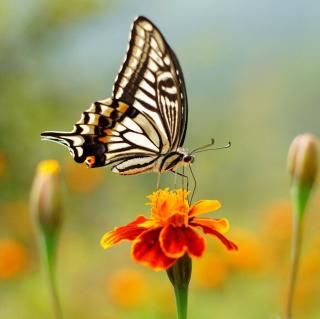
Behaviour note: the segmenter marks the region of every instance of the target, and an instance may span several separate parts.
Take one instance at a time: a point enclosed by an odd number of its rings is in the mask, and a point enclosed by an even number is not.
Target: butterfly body
[[[159,172],[172,171],[181,166],[189,164],[193,161],[193,156],[182,148],[185,136],[187,124],[187,98],[182,71],[176,56],[154,24],[145,17],[138,17],[133,24],[127,55],[114,84],[112,98],[96,101],[82,114],[81,118],[74,126],[73,132],[45,132],[41,134],[44,139],[60,143],[68,148],[75,161],[80,163],[85,162],[91,168],[110,165],[112,171],[123,175],[131,175],[149,172]]]

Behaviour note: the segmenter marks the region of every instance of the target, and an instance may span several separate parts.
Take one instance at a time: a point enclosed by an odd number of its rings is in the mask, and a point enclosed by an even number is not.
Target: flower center
[[[149,198],[151,201],[152,210],[151,211],[152,218],[158,221],[162,224],[166,224],[171,223],[177,226],[187,225],[188,221],[188,216],[189,206],[187,200],[187,192],[184,190],[170,191],[167,189],[163,190],[160,190],[152,194]]]

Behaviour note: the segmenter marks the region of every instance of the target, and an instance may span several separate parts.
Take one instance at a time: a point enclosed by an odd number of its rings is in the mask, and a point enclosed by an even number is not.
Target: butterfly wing
[[[128,104],[133,106],[142,113],[151,119],[158,129],[162,138],[163,145],[162,154],[176,149],[183,144],[187,126],[187,118],[188,114],[187,105],[187,97],[183,75],[180,65],[176,56],[156,26],[146,18],[140,16],[134,21],[131,33],[127,55],[116,79],[113,90],[113,97]]]
[[[85,161],[89,167],[98,167],[112,164],[112,170],[121,174],[137,174],[152,169],[154,163],[158,158],[162,144],[160,136],[153,124],[148,118],[133,107],[121,102],[110,99],[97,101],[92,104],[89,109],[82,113],[80,120],[75,124],[72,132],[43,132],[41,135],[44,139],[53,141],[61,144],[68,148],[75,161],[81,163]],[[147,135],[145,131],[146,127],[149,130]]]
[[[155,169],[155,163],[161,155],[174,150],[183,143],[187,122],[187,99],[182,72],[177,59],[159,31],[150,21],[143,17],[138,17],[133,24],[127,55],[114,84],[113,99],[107,99],[93,103],[87,111],[83,112],[80,120],[76,123],[72,132],[45,132],[41,134],[44,139],[55,141],[66,146],[76,162],[86,162],[89,167],[98,167],[112,164],[112,171],[122,174],[137,174]]]

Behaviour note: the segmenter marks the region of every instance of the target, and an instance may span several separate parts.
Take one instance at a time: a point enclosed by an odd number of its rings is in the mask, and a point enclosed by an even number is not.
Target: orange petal
[[[132,247],[132,251],[131,251],[133,259],[139,263],[143,264],[152,268],[157,271],[166,269],[172,266],[177,260],[174,258],[167,257],[162,250],[160,246],[159,239],[159,235],[162,228],[154,228],[145,231],[139,236],[134,240]]]
[[[142,233],[142,232],[146,230],[146,228],[139,225],[147,221],[146,217],[140,216],[139,216],[136,220],[126,225],[121,227],[117,227],[113,230],[104,234],[104,235],[101,240],[101,244],[104,249],[107,249],[111,247],[119,242],[123,240],[133,240]]]
[[[224,233],[228,231],[229,229],[229,221],[226,219],[225,218],[219,219],[201,218],[196,218],[198,217],[191,219],[190,223],[195,224],[200,224],[208,227],[217,231],[221,233]]]
[[[187,251],[190,256],[197,257],[201,257],[205,249],[205,240],[196,233],[192,228],[183,226],[181,227],[176,227],[170,224],[163,228],[160,234],[160,245],[163,251],[168,257],[175,258],[179,258],[183,256]]]
[[[201,200],[192,205],[189,211],[189,216],[193,216],[198,215],[203,213],[207,213],[219,209],[221,206],[220,202],[217,200]]]
[[[229,240],[227,238],[214,228],[209,227],[209,226],[204,223],[202,223],[201,219],[196,218],[189,224],[193,226],[198,226],[202,229],[205,234],[210,234],[216,237],[225,245],[228,250],[238,250],[238,248],[236,244]]]

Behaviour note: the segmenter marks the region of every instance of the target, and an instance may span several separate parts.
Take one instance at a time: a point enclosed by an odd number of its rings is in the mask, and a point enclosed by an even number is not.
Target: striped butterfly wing
[[[41,135],[44,139],[53,141],[68,147],[69,150],[75,161],[81,163],[85,161],[89,167],[98,167],[108,165],[112,165],[112,171],[125,175],[138,174],[152,169],[160,151],[161,147],[161,139],[159,134],[150,120],[133,107],[121,102],[111,99],[94,102],[82,115],[80,119],[74,126],[73,132],[57,132],[53,131],[43,132]],[[147,127],[150,137],[146,134],[144,127]]]
[[[182,72],[177,59],[159,31],[150,21],[143,17],[138,17],[133,24],[127,55],[114,84],[113,98],[94,102],[89,109],[82,113],[81,119],[76,123],[72,132],[45,132],[41,134],[44,139],[55,141],[66,146],[76,162],[86,162],[89,167],[98,167],[112,164],[112,171],[125,175],[138,174],[155,169],[157,161],[161,154],[166,154],[183,144],[187,120],[187,100]]]
[[[156,26],[145,17],[138,17],[133,24],[127,55],[116,79],[113,90],[113,98],[134,106],[138,110],[153,122],[157,128],[162,140],[162,154],[175,150],[183,144],[187,126],[187,98],[183,74],[179,63],[173,51],[167,43],[163,36]]]

